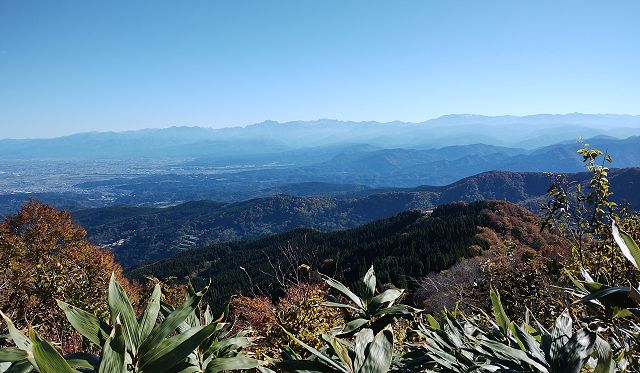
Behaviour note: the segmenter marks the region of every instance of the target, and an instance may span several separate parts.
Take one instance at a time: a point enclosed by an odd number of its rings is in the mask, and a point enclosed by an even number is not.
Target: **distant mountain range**
[[[413,187],[419,185],[447,185],[463,178],[487,171],[558,172],[579,172],[583,170],[582,158],[575,152],[583,145],[573,141],[530,150],[482,144],[475,144],[445,147],[436,149],[406,149],[402,148],[359,151],[339,154],[324,162],[308,165],[260,169],[210,175],[173,175],[151,176],[123,179],[109,179],[101,181],[77,184],[81,188],[106,188],[129,191],[140,198],[141,204],[148,195],[156,195],[158,200],[168,200],[179,190],[184,200],[207,199],[234,201],[269,195],[266,191],[288,184],[315,182],[338,184],[358,184],[373,187]],[[640,166],[640,136],[620,140],[604,137],[591,138],[585,141],[591,145],[609,153],[614,159],[613,166],[621,168]]]
[[[445,146],[481,143],[492,145],[531,149],[564,141],[574,140],[581,136],[586,138],[601,135],[624,137],[640,134],[640,116],[622,115],[592,115],[575,113],[564,115],[499,116],[493,117],[474,115],[449,115],[419,123],[393,122],[388,123],[339,121],[326,119],[306,122],[302,121],[279,123],[269,121],[245,127],[214,129],[194,127],[176,127],[125,132],[86,133],[52,139],[0,140],[0,157],[24,159],[115,159],[141,158],[184,159],[199,158],[215,162],[254,159],[259,155],[278,155],[282,159],[293,158],[290,153],[302,149],[338,148],[345,146],[364,145],[382,148],[437,148]],[[305,161],[303,156],[297,160]]]
[[[473,176],[445,186],[423,186],[415,188],[369,188],[358,185],[344,185],[313,183],[289,185],[270,192],[286,192],[293,195],[278,195],[232,203],[196,201],[166,208],[127,207],[123,206],[80,210],[72,213],[74,220],[88,230],[90,240],[98,244],[112,249],[118,261],[127,267],[152,260],[163,259],[198,246],[240,240],[253,239],[304,227],[328,231],[347,229],[413,209],[429,209],[442,204],[456,201],[505,200],[535,209],[551,183],[549,176],[543,173],[527,172],[488,172]],[[640,198],[635,191],[640,183],[640,168],[612,169],[609,179],[617,201],[629,204],[635,208],[640,208]],[[570,179],[583,181],[589,176],[585,173],[570,174]]]
[[[333,196],[350,192],[382,189],[413,188],[419,185],[448,185],[467,177],[489,171],[538,172],[579,172],[583,170],[582,158],[575,151],[583,145],[573,140],[530,150],[526,149],[484,144],[455,145],[431,149],[381,148],[370,145],[337,145],[324,148],[312,148],[255,157],[252,164],[231,165],[220,159],[213,161],[202,158],[169,161],[146,166],[156,160],[65,161],[45,160],[14,161],[0,157],[0,215],[15,212],[28,198],[35,198],[58,207],[71,210],[122,205],[146,207],[164,207],[197,200],[212,200],[227,203],[284,194],[296,196]],[[640,167],[640,136],[619,139],[601,135],[584,141],[608,153],[614,158],[613,168]],[[16,187],[2,189],[2,183]]]

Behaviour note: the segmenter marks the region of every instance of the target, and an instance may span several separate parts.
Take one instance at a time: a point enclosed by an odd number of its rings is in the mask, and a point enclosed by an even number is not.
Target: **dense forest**
[[[461,259],[479,255],[500,239],[509,239],[520,245],[530,246],[537,250],[555,244],[556,236],[541,233],[536,225],[537,219],[532,213],[511,203],[498,201],[479,201],[471,203],[457,203],[440,206],[432,211],[413,210],[350,230],[326,233],[311,229],[302,229],[257,240],[214,245],[180,254],[170,259],[138,267],[126,273],[133,279],[142,279],[146,276],[188,278],[195,284],[201,285],[211,279],[216,286],[207,295],[209,301],[219,306],[223,300],[238,292],[262,292],[268,295],[278,295],[280,285],[277,280],[284,272],[293,272],[299,265],[306,264],[324,273],[334,274],[353,286],[372,264],[377,268],[377,278],[382,283],[408,288],[414,287],[412,280],[450,267]]]

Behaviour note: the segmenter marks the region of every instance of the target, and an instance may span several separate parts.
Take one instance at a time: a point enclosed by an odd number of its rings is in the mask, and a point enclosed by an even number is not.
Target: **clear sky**
[[[640,114],[640,0],[564,0],[372,1],[326,0],[130,1],[0,0],[0,137],[46,137],[93,130],[120,130],[177,125],[194,125],[216,127],[244,125],[270,119],[280,121],[325,118],[350,120],[419,121],[449,113],[472,113],[485,115],[583,112]]]

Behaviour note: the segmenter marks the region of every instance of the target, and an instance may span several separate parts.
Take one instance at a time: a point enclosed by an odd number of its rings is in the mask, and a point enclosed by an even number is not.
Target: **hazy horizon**
[[[281,122],[329,117],[350,121],[395,121],[417,122],[451,113],[476,113],[484,115],[579,112],[639,114],[640,59],[639,24],[640,2],[551,1],[521,2],[504,1],[407,1],[400,4],[374,1],[344,1],[302,2],[280,0],[271,2],[251,1],[216,2],[194,1],[186,5],[167,1],[139,2],[114,1],[106,3],[63,1],[53,3],[10,1],[0,2],[0,60],[0,138],[51,137],[90,131],[117,131],[187,124],[216,128],[251,124],[270,119]]]
[[[345,120],[338,118],[327,117],[311,119],[304,119],[285,121],[278,121],[270,119],[266,119],[262,121],[240,125],[235,125],[215,127],[205,125],[191,124],[179,124],[162,126],[112,130],[108,129],[102,130],[98,129],[94,130],[64,133],[45,137],[0,137],[0,140],[27,140],[52,139],[83,134],[100,133],[123,133],[150,130],[159,130],[175,128],[198,128],[215,130],[237,128],[245,128],[250,126],[268,122],[274,122],[279,124],[296,123],[298,122],[309,123],[321,121],[330,121],[350,123],[368,123],[391,124],[396,122],[410,124],[418,124],[425,123],[448,117],[462,117],[466,116],[473,117],[498,118],[508,117],[519,118],[524,118],[538,116],[564,116],[577,115],[598,116],[639,117],[640,114],[614,113],[591,113],[569,112],[567,113],[540,113],[521,115],[501,114],[503,115],[489,115],[469,113],[447,114],[419,121],[411,121],[393,120],[389,121],[367,120]]]

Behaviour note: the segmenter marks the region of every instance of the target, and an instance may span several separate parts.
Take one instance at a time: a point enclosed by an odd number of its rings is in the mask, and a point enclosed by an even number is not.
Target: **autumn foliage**
[[[63,313],[56,304],[56,299],[65,301],[97,315],[105,317],[108,313],[107,299],[106,295],[110,276],[112,271],[131,295],[139,292],[123,277],[121,267],[115,262],[111,253],[92,245],[85,239],[86,233],[84,229],[74,224],[69,213],[65,211],[60,211],[31,199],[16,215],[7,217],[0,225],[0,307],[20,328],[29,325],[36,327],[41,334],[53,341],[57,342],[64,351],[75,348],[81,341],[80,337],[71,331]]]
[[[294,343],[284,330],[291,333],[301,340],[315,347],[319,347],[321,343],[318,336],[341,324],[344,315],[336,309],[321,306],[322,302],[326,301],[325,295],[328,290],[327,284],[317,284],[299,283],[285,289],[285,294],[275,302],[268,297],[260,296],[253,297],[239,296],[232,299],[231,304],[232,316],[237,320],[239,328],[250,329],[257,336],[264,337],[257,341],[253,347],[255,352],[260,356],[268,356],[273,357],[279,355],[281,346],[289,345],[293,348],[302,351],[301,347]]]
[[[418,288],[414,295],[414,301],[421,307],[436,313],[445,308],[451,309],[458,307],[470,313],[476,312],[481,309],[487,313],[492,307],[486,296],[491,288],[499,290],[506,311],[516,319],[528,308],[543,320],[554,320],[562,311],[566,305],[563,291],[556,286],[566,284],[567,279],[563,277],[562,269],[569,256],[566,240],[555,230],[540,230],[541,219],[531,212],[517,205],[498,201],[487,201],[488,208],[483,209],[478,213],[482,225],[476,227],[476,234],[474,238],[477,256],[472,258],[462,258],[452,267],[443,271],[429,274],[418,282]]]

